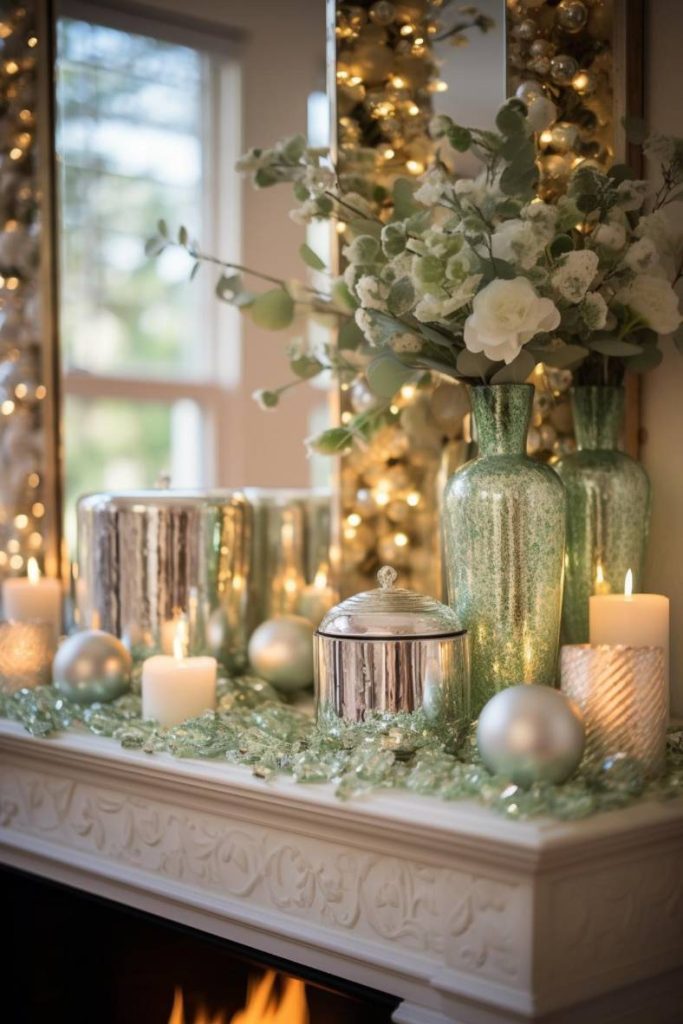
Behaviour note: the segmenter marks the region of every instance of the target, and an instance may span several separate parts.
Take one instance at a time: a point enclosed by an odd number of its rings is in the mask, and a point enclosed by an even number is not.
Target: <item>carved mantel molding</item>
[[[683,991],[683,801],[644,804],[577,823],[510,823],[472,804],[443,802],[393,792],[344,805],[327,786],[298,786],[286,779],[264,784],[239,767],[123,751],[115,742],[75,733],[47,741],[32,739],[13,723],[0,723],[0,856],[3,862],[404,998],[395,1020],[410,1024],[496,1024],[551,1019],[560,1009],[576,1007],[564,1020],[593,1021],[597,1006],[616,1005],[629,985],[628,1000],[648,999],[648,1022],[675,1020],[674,1016],[654,1016],[652,992]]]

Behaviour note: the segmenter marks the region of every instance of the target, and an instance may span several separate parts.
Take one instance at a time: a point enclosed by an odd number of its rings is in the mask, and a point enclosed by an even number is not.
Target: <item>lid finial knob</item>
[[[397,570],[390,566],[383,566],[377,573],[377,579],[381,590],[385,592],[391,591],[398,576]]]

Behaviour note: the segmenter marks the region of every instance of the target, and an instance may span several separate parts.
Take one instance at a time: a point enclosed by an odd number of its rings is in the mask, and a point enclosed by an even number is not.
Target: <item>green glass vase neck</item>
[[[571,394],[576,442],[579,450],[616,450],[619,446],[619,439],[624,412],[624,389],[617,386],[580,386],[573,389]]]
[[[527,436],[531,415],[534,390],[532,385],[524,384],[502,384],[498,385],[476,385],[470,387],[470,398],[480,455],[517,455],[526,453]]]

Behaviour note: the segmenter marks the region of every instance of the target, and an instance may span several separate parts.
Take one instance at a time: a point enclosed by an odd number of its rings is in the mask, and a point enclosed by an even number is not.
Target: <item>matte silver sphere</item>
[[[525,684],[506,688],[495,695],[485,706],[480,715],[477,731],[477,744],[483,761],[490,771],[507,777],[525,788],[535,782],[561,783],[570,777],[579,765],[583,751],[585,735],[582,715],[576,704],[559,691],[547,686]]]
[[[253,671],[282,692],[294,692],[311,684],[313,680],[313,625],[303,616],[283,615],[264,621],[252,634],[248,647],[249,658]]]
[[[53,684],[64,697],[81,704],[110,701],[128,691],[131,682],[132,660],[130,653],[121,641],[111,634],[98,630],[85,630],[72,635],[62,642],[53,661]]]

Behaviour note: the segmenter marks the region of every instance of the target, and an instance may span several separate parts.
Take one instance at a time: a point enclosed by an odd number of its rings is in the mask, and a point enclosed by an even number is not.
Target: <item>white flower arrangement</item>
[[[331,369],[346,384],[363,374],[377,397],[377,406],[319,442],[318,449],[337,452],[381,422],[396,390],[406,381],[434,372],[471,383],[523,382],[538,362],[574,370],[580,379],[601,383],[620,379],[625,371],[648,369],[662,360],[657,335],[677,332],[682,320],[674,285],[683,272],[683,244],[662,210],[683,195],[683,141],[656,136],[645,149],[662,163],[663,183],[646,214],[643,209],[649,189],[620,166],[605,174],[586,163],[575,170],[566,195],[551,205],[534,197],[537,176],[534,134],[546,111],[529,108],[514,98],[498,112],[496,132],[464,128],[442,115],[432,120],[431,131],[437,142],[444,139],[457,151],[472,150],[484,166],[476,179],[460,179],[451,174],[439,157],[419,182],[397,179],[391,192],[375,183],[371,153],[361,152],[358,165],[371,171],[339,175],[320,150],[308,149],[302,136],[285,140],[270,150],[252,150],[239,163],[259,188],[290,181],[299,206],[291,214],[299,222],[334,218],[344,234],[346,267],[341,278],[330,279],[320,258],[305,245],[300,251],[305,263],[317,273],[315,288],[264,276],[273,287],[257,295],[245,289],[242,276],[255,273],[227,262],[217,288],[218,296],[243,308],[262,326],[285,330],[301,308],[340,324],[339,344],[289,359],[297,382]],[[290,385],[256,393],[259,403],[270,410]],[[197,261],[222,262],[201,253],[182,228],[180,242]],[[163,230],[150,246],[157,253],[170,241]]]

